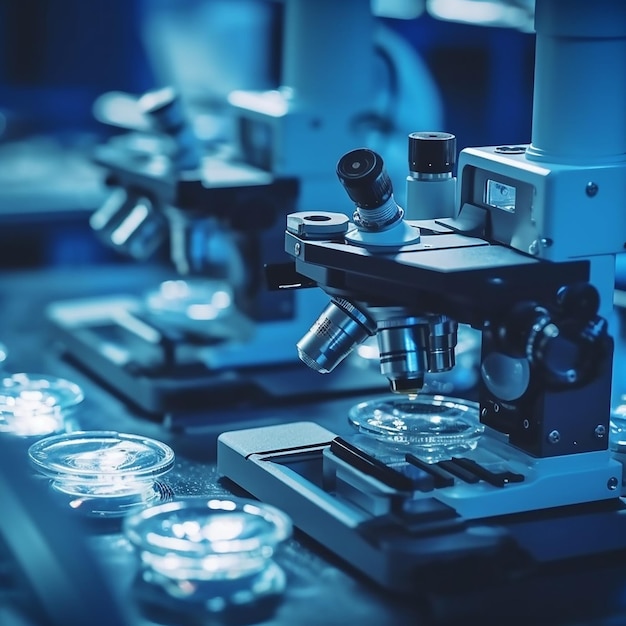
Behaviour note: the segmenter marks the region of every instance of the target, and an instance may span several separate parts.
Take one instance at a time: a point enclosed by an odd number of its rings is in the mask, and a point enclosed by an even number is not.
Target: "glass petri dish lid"
[[[232,290],[225,282],[204,280],[188,280],[176,279],[163,281],[156,289],[147,293],[145,297],[146,304],[152,312],[167,314],[187,319],[213,319],[221,315],[226,315],[233,304],[233,297]]]
[[[165,444],[153,439],[137,435],[120,433],[113,431],[78,431],[46,437],[29,446],[28,454],[31,462],[40,473],[51,479],[52,489],[67,497],[69,505],[88,514],[102,516],[116,516],[125,514],[134,507],[147,505],[166,496],[169,492],[156,479],[172,469],[175,459],[174,451]]]
[[[240,312],[235,303],[233,287],[223,280],[199,279],[188,279],[175,279],[163,281],[157,288],[146,293],[144,297],[144,306],[148,317],[155,323],[164,323],[187,336],[214,342],[232,339],[244,341],[250,337],[254,331],[252,322]]]
[[[359,433],[398,448],[402,448],[429,462],[434,462],[463,454],[475,448],[485,428],[479,421],[479,408],[477,403],[447,396],[422,394],[414,398],[396,395],[385,396],[362,402],[349,409],[348,421]]]
[[[292,534],[292,524],[290,518],[280,510],[270,505],[242,498],[207,498],[199,496],[191,496],[162,504],[148,507],[125,518],[123,526],[124,534],[137,551],[144,574],[144,580],[162,587],[173,597],[200,602],[209,610],[218,611],[233,605],[253,602],[263,596],[279,594],[285,587],[285,575],[273,558],[277,546]]]
[[[37,374],[16,373],[0,378],[0,432],[13,434],[19,436],[38,436],[52,434],[64,430],[66,421],[84,398],[84,394],[80,386],[66,379]]]

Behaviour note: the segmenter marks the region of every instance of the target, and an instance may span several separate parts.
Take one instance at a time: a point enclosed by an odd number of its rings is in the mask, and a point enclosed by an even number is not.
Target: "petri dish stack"
[[[280,596],[285,588],[285,574],[274,559],[276,548],[292,534],[292,523],[288,516],[270,505],[243,498],[192,496],[143,509],[125,518],[123,528],[126,536],[135,549],[139,559],[141,580],[152,587],[166,592],[168,598],[184,605],[192,610],[200,605],[209,613],[217,613],[254,605]]]
[[[171,489],[158,479],[173,468],[175,458],[173,450],[164,443],[142,436],[111,431],[77,431],[47,437],[32,444],[28,451],[29,459],[38,472],[50,479],[52,490],[57,493],[64,504],[89,517],[121,517],[133,511],[171,498]]]
[[[40,437],[64,431],[73,418],[77,407],[85,398],[80,386],[65,379],[36,374],[16,373],[0,378],[0,433],[23,437]]]
[[[433,463],[456,456],[460,456],[476,448],[484,429],[479,420],[479,409],[477,403],[447,396],[419,394],[416,398],[391,394],[359,403],[349,410],[348,421],[357,432],[378,443],[383,450],[404,454],[410,452],[427,462]]]

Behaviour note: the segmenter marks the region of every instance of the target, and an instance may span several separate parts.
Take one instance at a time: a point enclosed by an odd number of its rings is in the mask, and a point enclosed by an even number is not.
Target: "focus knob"
[[[550,312],[545,308],[532,303],[526,303],[517,307],[500,334],[505,344],[505,350],[514,356],[526,358],[548,385],[559,388],[576,386],[586,383],[593,377],[609,346],[608,325],[605,319],[595,315],[587,320],[575,315],[561,317]]]
[[[542,318],[535,323],[528,336],[527,353],[530,361],[539,368],[548,384],[558,387],[575,386],[589,381],[592,377],[605,353],[608,336],[606,320],[597,317],[585,323],[575,320],[565,320],[555,324],[554,320]]]

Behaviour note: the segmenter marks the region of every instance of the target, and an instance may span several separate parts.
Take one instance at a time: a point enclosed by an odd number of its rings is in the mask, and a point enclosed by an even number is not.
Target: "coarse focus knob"
[[[607,320],[596,315],[586,319],[575,316],[561,317],[550,312],[545,308],[532,303],[524,303],[517,307],[500,333],[508,352],[514,356],[526,357],[529,362],[541,375],[547,384],[557,387],[575,386],[588,382],[598,370],[599,364],[606,355],[610,343]]]
[[[591,379],[606,351],[608,337],[606,320],[597,317],[582,324],[577,320],[569,320],[561,321],[556,327],[557,333],[554,332],[554,323],[549,323],[531,337],[532,341],[528,346],[533,352],[535,362],[540,366],[547,381],[557,386],[573,386],[587,382]]]
[[[392,183],[385,169],[382,157],[375,152],[365,148],[358,148],[343,155],[338,162],[336,172],[339,179],[349,196],[358,207],[367,209],[381,207],[391,196],[393,192]]]
[[[414,132],[409,135],[408,151],[409,171],[414,174],[451,174],[455,165],[456,153],[456,137],[452,134],[444,132]]]

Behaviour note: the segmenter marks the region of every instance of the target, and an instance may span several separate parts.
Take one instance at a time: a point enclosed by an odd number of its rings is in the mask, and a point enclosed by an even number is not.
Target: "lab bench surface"
[[[125,402],[94,382],[91,377],[65,358],[51,334],[45,315],[46,307],[51,301],[126,291],[134,294],[162,279],[161,268],[126,266],[94,267],[7,272],[0,276],[0,339],[9,349],[4,371],[33,373],[69,379],[83,387],[86,396],[76,419],[82,430],[109,430],[152,437],[171,446],[176,455],[175,465],[165,478],[176,496],[218,497],[230,494],[245,495],[218,475],[216,468],[216,441],[222,431],[310,419],[340,434],[348,428],[346,417],[349,408],[360,399],[356,396],[277,406],[207,409],[206,419],[198,422],[194,428],[182,431],[168,428],[164,422],[137,415]],[[309,538],[296,531],[281,549],[277,558],[287,576],[286,590],[280,602],[270,613],[247,621],[262,626],[328,626],[354,624],[362,626],[411,625],[430,624],[434,621],[414,597],[396,597],[374,585]],[[118,527],[114,523],[110,528],[93,526],[85,539],[95,560],[113,583],[115,595],[121,602],[137,602],[135,584],[137,569],[136,556]],[[201,614],[170,617],[138,611],[140,626],[156,624],[220,624],[219,619]],[[488,623],[489,612],[485,606],[484,620],[474,621],[462,619],[463,607],[458,605],[441,613],[456,616],[450,623]],[[516,621],[522,607],[511,606],[508,623],[530,623]],[[107,623],[100,616],[94,616],[93,624]],[[621,623],[600,619],[597,624]],[[496,623],[502,623],[502,615],[497,615]],[[532,623],[543,623],[539,615]],[[70,547],[73,538],[64,537]],[[569,624],[579,623],[570,619]]]
[[[154,285],[164,278],[161,268],[116,266],[5,272],[0,277],[0,339],[7,347],[8,357],[3,367],[7,373],[21,372],[64,378],[78,383],[86,394],[75,420],[81,430],[106,430],[143,435],[166,443],[176,452],[175,466],[165,477],[174,494],[181,496],[199,495],[208,497],[228,495],[234,487],[223,483],[216,471],[216,441],[220,431],[308,418],[315,414],[325,416],[324,421],[330,426],[334,415],[344,413],[357,399],[351,398],[321,404],[314,412],[309,404],[254,410],[250,408],[231,410],[224,408],[214,411],[208,406],[206,422],[201,421],[192,432],[179,432],[168,428],[161,422],[133,412],[125,402],[97,384],[88,375],[65,358],[63,352],[56,344],[45,315],[47,305],[53,301],[115,293],[137,293]],[[326,625],[355,623],[369,625],[414,623],[414,608],[405,602],[390,603],[385,594],[354,576],[321,548],[297,533],[281,549],[280,561],[288,579],[285,595],[276,610],[259,623],[270,625]],[[130,594],[136,573],[135,557],[116,525],[99,528],[94,523],[92,536],[86,537],[91,549],[122,595]],[[188,617],[194,623],[202,623],[202,616]],[[152,624],[151,619],[146,618],[145,624]]]

